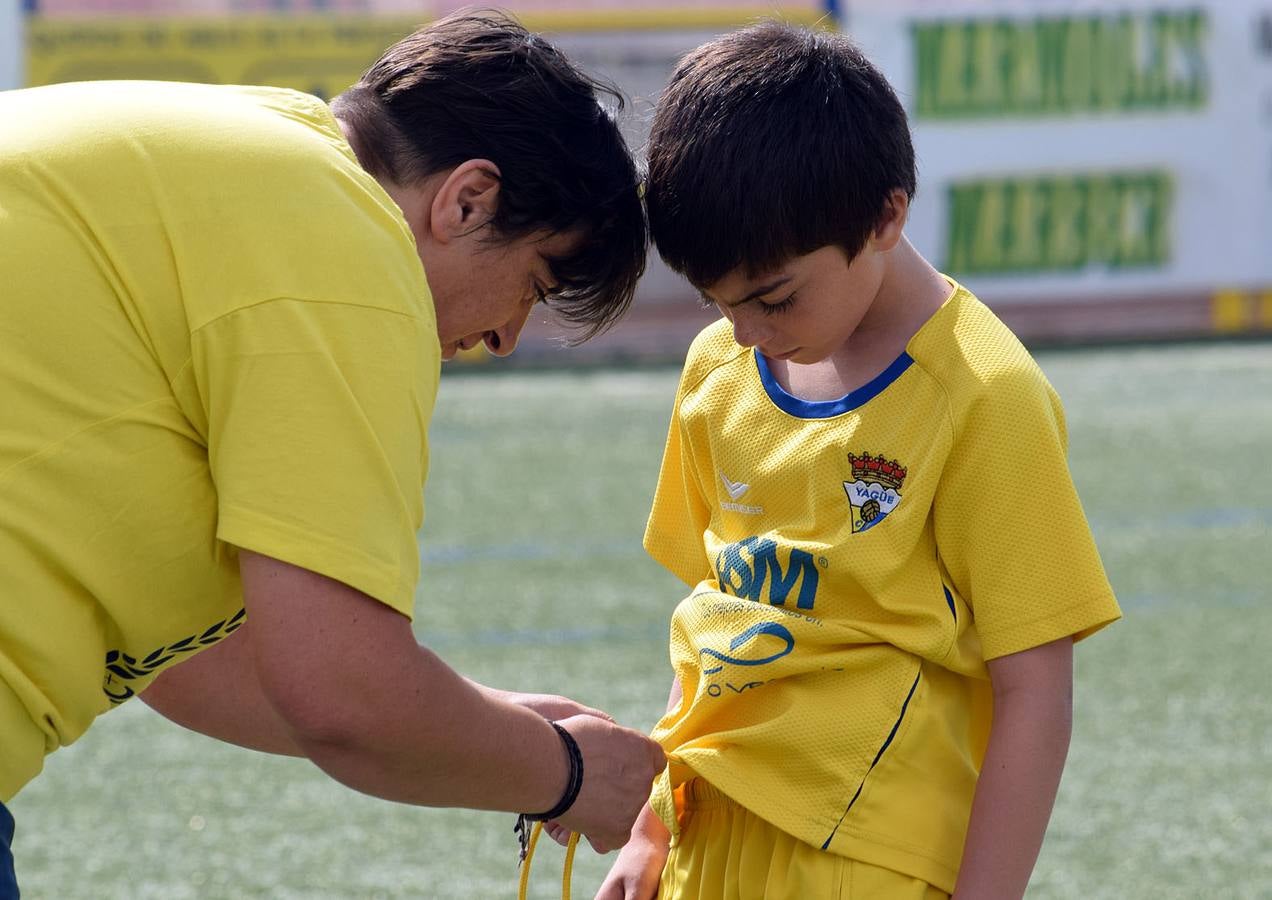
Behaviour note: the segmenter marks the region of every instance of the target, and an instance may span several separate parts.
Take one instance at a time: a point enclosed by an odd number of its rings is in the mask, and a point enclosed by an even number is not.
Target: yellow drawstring
[[[531,863],[538,839],[543,829],[543,822],[535,822],[528,841],[525,858],[522,863],[518,894],[519,900],[527,900],[527,895]],[[563,872],[562,891],[562,900],[570,900],[573,862],[575,852],[579,839],[579,833],[571,833],[566,848]]]

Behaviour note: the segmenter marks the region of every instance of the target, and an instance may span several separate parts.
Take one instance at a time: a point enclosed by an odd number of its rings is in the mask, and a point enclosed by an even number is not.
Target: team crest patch
[[[859,456],[849,452],[853,480],[842,482],[851,507],[853,533],[862,532],[878,524],[900,503],[902,498],[900,492],[908,470],[895,460],[886,460],[882,454],[875,456],[865,451]]]

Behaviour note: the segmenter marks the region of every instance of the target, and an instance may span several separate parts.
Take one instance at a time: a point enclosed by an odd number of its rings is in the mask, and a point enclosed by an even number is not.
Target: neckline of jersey
[[[770,399],[779,409],[788,414],[802,419],[822,419],[835,417],[864,405],[884,390],[905,372],[915,362],[908,352],[903,352],[882,372],[864,385],[837,399],[821,401],[806,400],[788,393],[778,382],[764,356],[755,348],[753,355],[762,385]]]
[[[821,401],[806,400],[790,394],[779,384],[763,354],[753,347],[752,353],[763,388],[770,399],[780,410],[794,417],[805,419],[822,419],[831,418],[859,408],[881,393],[902,375],[915,362],[909,351],[915,341],[965,290],[958,282],[948,276],[943,276],[951,286],[951,293],[939,309],[921,325],[907,344],[907,348],[880,373],[864,385],[836,399]]]

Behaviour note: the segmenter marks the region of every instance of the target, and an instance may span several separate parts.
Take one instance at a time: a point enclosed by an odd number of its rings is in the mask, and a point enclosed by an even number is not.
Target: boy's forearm
[[[664,850],[669,847],[671,835],[666,826],[648,802],[641,811],[633,825],[632,840],[643,840]]]
[[[1056,663],[1059,668],[1048,681],[995,691],[994,720],[974,800],[954,899],[959,900],[978,898],[1022,898],[1034,868],[1052,810],[1068,749],[1071,732],[1071,679],[1070,658]],[[1071,643],[1062,649],[1071,654]]]

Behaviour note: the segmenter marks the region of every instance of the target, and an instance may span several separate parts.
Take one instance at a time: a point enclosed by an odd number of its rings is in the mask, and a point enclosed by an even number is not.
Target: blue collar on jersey
[[[910,355],[904,352],[883,371],[863,386],[838,399],[823,401],[810,401],[793,396],[784,390],[773,375],[766,358],[756,349],[753,353],[761,381],[767,394],[777,407],[792,416],[808,419],[830,418],[860,407],[879,394],[908,369],[914,361]]]

